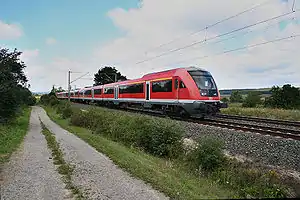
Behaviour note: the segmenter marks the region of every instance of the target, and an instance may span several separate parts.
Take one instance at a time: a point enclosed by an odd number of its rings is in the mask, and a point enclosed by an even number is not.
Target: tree
[[[291,109],[300,108],[300,89],[290,85],[291,84],[286,84],[281,88],[277,86],[273,86],[271,90],[272,95],[270,96],[272,97],[267,98],[265,102],[265,106],[268,107],[278,108]]]
[[[53,84],[53,86],[50,93],[48,94],[50,95],[54,95],[58,92],[64,92],[66,91],[61,88],[63,87],[55,88],[54,86]]]
[[[8,49],[0,48],[0,97],[1,95],[0,102],[0,123],[5,122],[14,117],[22,104],[33,104],[34,98],[31,92],[26,87],[27,79],[23,70],[27,67],[19,58],[22,53],[15,49],[10,53]]]
[[[261,101],[260,93],[256,91],[250,91],[244,101],[242,105],[244,107],[255,107],[262,102]]]
[[[115,82],[115,75],[117,80],[118,81],[122,81],[127,80],[126,76],[121,75],[121,73],[114,67],[110,67],[106,66],[103,68],[99,69],[97,73],[95,74],[94,75],[94,85],[101,85]]]
[[[238,102],[242,102],[243,100],[242,96],[240,92],[241,91],[235,90],[237,91],[232,91],[230,98],[230,102],[237,103]]]

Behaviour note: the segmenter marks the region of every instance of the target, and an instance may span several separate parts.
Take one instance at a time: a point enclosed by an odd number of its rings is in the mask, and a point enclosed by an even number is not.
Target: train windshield
[[[213,78],[209,72],[203,71],[189,71],[190,76],[191,75],[197,86],[201,92],[201,96],[218,96],[217,88]]]

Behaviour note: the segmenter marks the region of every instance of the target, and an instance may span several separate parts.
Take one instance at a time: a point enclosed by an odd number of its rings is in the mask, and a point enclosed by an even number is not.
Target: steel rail
[[[220,118],[231,119],[242,120],[249,121],[260,122],[272,124],[283,125],[291,126],[300,127],[300,123],[299,121],[281,120],[272,119],[256,117],[243,116],[235,115],[221,114],[219,114],[214,117]]]

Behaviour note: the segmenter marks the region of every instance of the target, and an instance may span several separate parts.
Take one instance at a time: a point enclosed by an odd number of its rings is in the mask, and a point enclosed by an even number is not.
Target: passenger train
[[[220,94],[215,82],[210,72],[201,68],[193,67],[183,67],[164,71],[147,74],[138,79],[122,81],[108,84],[82,88],[78,90],[70,91],[70,100],[74,102],[83,103],[88,103],[92,102],[107,106],[114,106],[122,108],[135,108],[161,112],[167,114],[185,117],[192,116],[204,118],[203,117],[217,114],[221,108],[226,108],[227,104],[220,101]],[[60,92],[55,95],[60,99],[68,99],[68,92]]]

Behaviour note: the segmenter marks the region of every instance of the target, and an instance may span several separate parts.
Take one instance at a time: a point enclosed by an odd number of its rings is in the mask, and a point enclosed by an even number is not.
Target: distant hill
[[[48,94],[50,92],[32,92],[33,95],[39,95]]]
[[[230,96],[232,92],[232,91],[236,91],[236,90],[240,91],[242,95],[246,95],[246,94],[251,91],[255,91],[262,92],[260,93],[264,96],[268,96],[271,95],[271,91],[270,93],[271,88],[260,88],[256,89],[230,89],[220,90],[220,95],[223,96]]]

